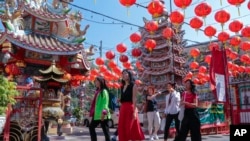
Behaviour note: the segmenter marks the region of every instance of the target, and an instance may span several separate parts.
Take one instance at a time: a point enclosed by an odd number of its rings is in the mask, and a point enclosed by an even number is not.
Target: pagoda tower
[[[138,73],[139,78],[143,83],[140,90],[145,93],[148,85],[154,86],[158,91],[165,90],[167,82],[175,82],[179,85],[181,85],[183,76],[187,73],[181,66],[185,63],[185,59],[182,55],[183,47],[187,44],[183,40],[183,35],[186,33],[181,29],[181,25],[177,27],[171,24],[168,18],[168,13],[166,10],[162,15],[156,18],[149,19],[143,18],[145,26],[147,22],[154,21],[158,23],[158,29],[152,33],[145,28],[141,28],[140,30],[142,37],[141,43],[141,47],[142,55],[138,59],[143,68],[143,69],[139,70]],[[174,30],[174,36],[170,40],[166,40],[162,34],[163,30],[168,27]],[[156,47],[151,51],[145,47],[145,43],[148,39],[152,39],[156,41]]]

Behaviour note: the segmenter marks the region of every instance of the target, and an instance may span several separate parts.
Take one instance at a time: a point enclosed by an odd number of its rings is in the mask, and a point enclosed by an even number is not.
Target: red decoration
[[[230,2],[231,5],[235,5],[238,9],[238,13],[240,16],[240,13],[239,8],[242,3],[246,1],[244,0],[227,0],[229,4]]]
[[[175,5],[180,8],[184,9],[190,5],[192,1],[193,0],[174,0]]]
[[[137,85],[141,85],[142,84],[141,80],[137,80],[139,79],[135,80],[135,84]]]
[[[63,79],[70,80],[71,80],[72,77],[70,73],[66,73],[63,75]]]
[[[119,58],[120,62],[122,62],[123,63],[128,61],[128,57],[126,55],[122,54]]]
[[[141,34],[136,32],[136,33],[131,34],[130,37],[131,42],[136,43],[138,43],[141,39]]]
[[[141,56],[142,52],[141,51],[139,48],[135,48],[133,49],[132,50],[132,56],[136,58],[140,56]]]
[[[209,50],[212,51],[213,49],[218,50],[219,50],[219,46],[218,43],[214,42],[215,43],[210,43],[209,46]]]
[[[107,67],[104,65],[103,65],[99,67],[99,71],[102,73],[103,73],[107,71]]]
[[[249,51],[250,49],[250,42],[248,41],[244,41],[243,43],[242,41],[241,48],[243,51]]]
[[[147,39],[145,43],[145,47],[151,52],[156,46],[156,41],[152,39]]]
[[[229,58],[233,60],[235,60],[238,56],[237,52],[232,51],[229,55]]]
[[[158,29],[158,23],[155,21],[148,21],[145,25],[145,27],[147,30],[148,31],[152,34]]]
[[[210,5],[206,2],[203,2],[201,3],[196,6],[194,11],[196,15],[205,19],[207,15],[209,15],[211,13],[212,9]]]
[[[199,73],[206,73],[207,72],[207,68],[204,66],[200,66],[199,69]]]
[[[230,36],[229,33],[228,33],[224,31],[222,33],[221,31],[218,35],[218,40],[219,40],[224,43],[225,42],[229,39]]]
[[[119,53],[123,53],[126,52],[127,48],[125,44],[123,43],[121,43],[117,45],[116,48]]]
[[[241,62],[242,62],[246,64],[249,64],[250,60],[250,58],[248,54],[243,54],[243,56],[242,54],[240,58]]]
[[[247,26],[241,30],[241,35],[244,37],[250,38],[250,26]]]
[[[238,49],[238,47],[241,42],[241,38],[239,36],[235,36],[230,39],[230,44],[237,49]]]
[[[203,23],[203,22],[199,17],[195,17],[191,19],[189,23],[191,27],[195,29],[196,31],[200,28],[202,27]]]
[[[230,19],[230,15],[228,11],[224,10],[219,10],[221,11],[217,11],[215,14],[215,20],[219,23],[221,23],[222,29],[223,30],[224,23],[225,23]]]
[[[122,5],[128,7],[133,6],[131,5],[135,4],[136,0],[119,0]]]
[[[110,51],[106,52],[106,58],[110,60],[111,60],[115,58],[115,55],[113,51]]]
[[[250,2],[249,0],[247,6],[250,11]]]
[[[198,78],[196,78],[192,81],[196,84],[199,84],[200,82]]]
[[[163,29],[162,33],[163,37],[164,37],[168,40],[169,40],[173,37],[174,33],[175,32],[171,29],[173,28],[167,27]]]
[[[131,68],[131,63],[130,62],[126,62],[122,64],[124,68],[129,69]]]
[[[108,66],[113,69],[113,68],[117,67],[117,63],[116,65],[115,61],[111,60],[108,62]]]
[[[5,66],[5,72],[10,75],[19,75],[20,73],[20,71],[16,64],[9,64]]]
[[[95,62],[96,62],[97,65],[104,65],[104,59],[100,57],[96,58]]]
[[[119,77],[122,73],[122,70],[120,68],[116,67],[114,69],[113,67],[113,72],[115,72]]]
[[[188,79],[191,79],[193,76],[193,74],[190,70],[186,75],[187,80]]]
[[[243,23],[242,22],[238,20],[236,20],[232,21],[229,25],[229,27],[230,31],[235,32],[237,34],[243,27]]]
[[[217,31],[216,32],[216,28],[213,26],[207,26],[204,30],[204,34],[210,38],[215,35]]]
[[[198,62],[194,61],[190,63],[190,68],[193,69],[197,69],[199,66]]]
[[[200,54],[200,53],[199,49],[195,48],[193,48],[190,50],[190,54],[193,58],[197,58]]]
[[[211,55],[206,55],[204,61],[208,64],[210,64],[211,60]]]
[[[151,1],[147,7],[148,12],[152,15],[152,17],[156,18],[162,15],[164,11],[164,6],[161,1],[157,0],[153,0],[152,3]]]
[[[181,12],[177,10],[175,11],[173,11],[170,15],[170,21],[176,26],[177,26],[182,23],[183,23],[184,19],[184,14]]]
[[[97,73],[99,73],[97,69],[91,69],[90,71],[90,75],[94,75],[95,76],[99,74]]]
[[[141,67],[141,63],[138,61],[136,61],[136,66],[139,70]]]

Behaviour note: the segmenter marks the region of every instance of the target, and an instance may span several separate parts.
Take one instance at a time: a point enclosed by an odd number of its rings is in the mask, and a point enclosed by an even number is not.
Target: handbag
[[[184,117],[185,105],[182,104],[180,107],[180,110],[178,115],[178,119],[181,121],[182,121]],[[184,99],[183,97],[184,101],[186,96],[186,91],[184,94]]]

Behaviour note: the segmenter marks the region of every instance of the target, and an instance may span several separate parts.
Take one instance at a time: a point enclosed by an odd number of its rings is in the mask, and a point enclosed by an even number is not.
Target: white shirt
[[[174,92],[168,94],[167,96],[166,94],[166,103],[165,114],[177,114],[180,110],[180,106],[179,108],[180,102],[180,93],[176,91],[172,91]],[[171,99],[170,104],[169,101],[170,97]]]

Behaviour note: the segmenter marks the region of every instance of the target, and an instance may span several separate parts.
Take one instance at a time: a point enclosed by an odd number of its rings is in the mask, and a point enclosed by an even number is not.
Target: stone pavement
[[[88,128],[84,127],[74,127],[73,130],[72,134],[64,134],[63,137],[59,137],[55,135],[50,135],[50,141],[85,141],[90,141],[90,137],[89,133]],[[203,135],[202,137],[202,141],[229,141],[229,135],[225,134],[217,134],[215,135]],[[105,141],[103,133],[101,128],[96,128],[97,136],[97,140],[100,141]],[[163,134],[159,134],[159,141],[163,141]],[[113,128],[110,129],[111,135],[115,132],[115,129]],[[146,141],[149,140],[149,136],[147,134],[146,137]],[[173,141],[173,138],[171,138],[167,140],[169,141]],[[191,141],[190,137],[189,139],[188,137],[187,141]]]

